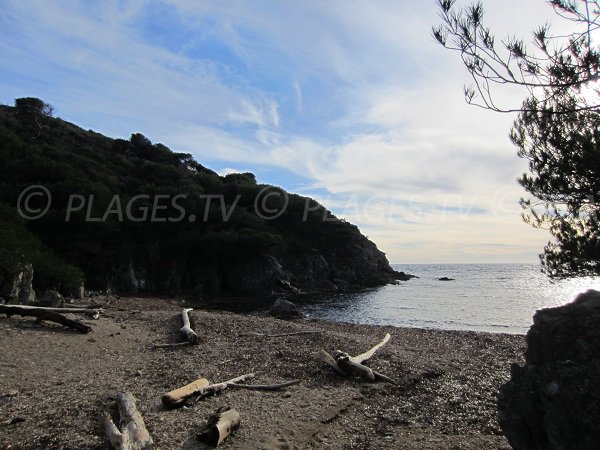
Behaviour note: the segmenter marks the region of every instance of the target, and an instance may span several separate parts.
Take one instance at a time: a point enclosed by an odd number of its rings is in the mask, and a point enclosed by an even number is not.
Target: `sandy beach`
[[[205,448],[195,440],[199,427],[206,417],[220,406],[227,405],[240,411],[242,425],[220,447],[232,449],[483,449],[509,449],[496,421],[496,397],[499,387],[508,379],[511,363],[523,363],[524,336],[358,325],[309,320],[288,322],[264,316],[195,310],[190,314],[201,340],[198,346],[158,349],[152,344],[178,342],[179,313],[183,304],[175,299],[100,297],[92,299],[105,307],[98,320],[84,320],[94,331],[83,335],[49,323],[37,325],[30,318],[0,316],[0,449],[110,449],[102,423],[102,414],[114,405],[116,394],[122,390],[132,391],[157,449],[192,449]],[[218,383],[249,372],[258,372],[251,384],[268,384],[300,378],[301,383],[281,391],[267,392],[230,389],[184,408],[166,411],[161,404],[161,395],[203,376]],[[373,347],[388,332],[393,337],[369,362],[370,367],[399,381],[397,386],[341,377],[313,356],[320,349],[340,349],[355,355]],[[248,333],[281,333],[317,329],[323,333],[272,338],[244,335]]]

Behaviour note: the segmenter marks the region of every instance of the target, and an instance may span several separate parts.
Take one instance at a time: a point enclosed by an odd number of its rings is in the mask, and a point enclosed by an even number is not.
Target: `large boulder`
[[[64,297],[58,292],[54,290],[49,290],[42,294],[36,304],[38,306],[49,307],[53,307],[57,308],[59,307],[63,307],[65,303]]]
[[[597,449],[600,442],[600,292],[591,290],[578,296],[572,303],[559,307],[539,310],[534,316],[534,322],[527,335],[526,361],[524,366],[512,365],[511,378],[501,389],[498,404],[500,425],[513,449]]]
[[[270,311],[270,315],[277,318],[286,320],[302,318],[304,317],[303,313],[299,310],[295,304],[287,300],[279,298],[275,301]]]

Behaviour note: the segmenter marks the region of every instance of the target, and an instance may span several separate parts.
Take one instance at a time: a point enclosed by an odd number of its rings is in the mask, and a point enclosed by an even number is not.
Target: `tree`
[[[519,156],[528,160],[529,174],[524,174],[518,181],[534,198],[521,199],[524,220],[533,226],[548,228],[555,242],[549,242],[540,256],[543,270],[553,278],[600,274],[600,124],[600,91],[599,87],[600,49],[596,41],[600,32],[600,2],[587,0],[548,0],[549,4],[560,17],[571,22],[573,31],[567,35],[551,35],[549,25],[542,26],[533,32],[534,51],[530,51],[520,39],[507,38],[498,45],[494,36],[483,22],[483,5],[478,3],[457,12],[454,8],[454,0],[438,0],[443,24],[433,29],[433,37],[446,48],[459,52],[473,82],[464,89],[466,103],[499,112],[519,112],[509,136],[517,148]],[[508,85],[526,88],[527,97],[520,107],[499,106],[493,88]]]
[[[42,129],[46,127],[46,119],[52,117],[54,110],[53,106],[35,97],[27,97],[15,99],[15,106],[17,113],[23,122],[31,124],[35,129],[37,134],[33,138],[37,138],[40,136]]]
[[[548,3],[560,17],[572,23],[573,31],[567,35],[551,35],[549,25],[541,26],[533,32],[533,50],[528,49],[523,40],[512,37],[502,40],[499,45],[491,31],[483,22],[484,10],[480,2],[458,11],[454,8],[455,0],[437,0],[443,24],[433,28],[433,37],[446,48],[458,52],[474,83],[464,88],[466,103],[500,112],[519,112],[528,106],[514,107],[499,106],[493,92],[494,87],[511,85],[526,88],[530,97],[549,99],[568,92],[576,101],[576,105],[562,105],[558,102],[553,113],[560,114],[573,110],[599,109],[598,98],[598,89],[591,86],[599,80],[600,55],[598,46],[594,41],[600,29],[600,2],[587,0],[549,0]]]

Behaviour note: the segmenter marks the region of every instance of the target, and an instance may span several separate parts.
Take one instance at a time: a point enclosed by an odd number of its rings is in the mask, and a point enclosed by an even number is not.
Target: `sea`
[[[390,285],[348,293],[337,293],[307,297],[302,302],[302,309],[309,317],[344,322],[453,330],[470,330],[496,333],[525,334],[532,323],[532,318],[536,310],[568,303],[579,293],[591,288],[600,290],[600,278],[575,278],[552,282],[542,271],[538,264],[393,264],[394,268],[420,277],[394,285]],[[439,281],[443,277],[452,278],[454,281]]]

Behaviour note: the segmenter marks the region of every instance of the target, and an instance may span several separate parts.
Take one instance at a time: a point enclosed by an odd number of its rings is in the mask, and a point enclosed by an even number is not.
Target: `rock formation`
[[[600,292],[589,290],[576,298],[572,303],[560,307],[538,310],[534,316],[534,322],[527,335],[526,361],[524,366],[512,365],[511,378],[502,388],[499,397],[499,422],[511,446],[516,449],[597,449],[600,441]]]
[[[281,298],[276,300],[272,307],[270,311],[270,315],[277,318],[286,320],[302,318],[304,317],[304,314],[299,310],[295,304],[287,300]]]
[[[0,297],[3,297],[7,303],[27,305],[34,302],[36,298],[34,290],[32,286],[33,276],[34,271],[32,264],[21,264],[16,272],[10,273],[6,271],[1,271],[0,276]]]

